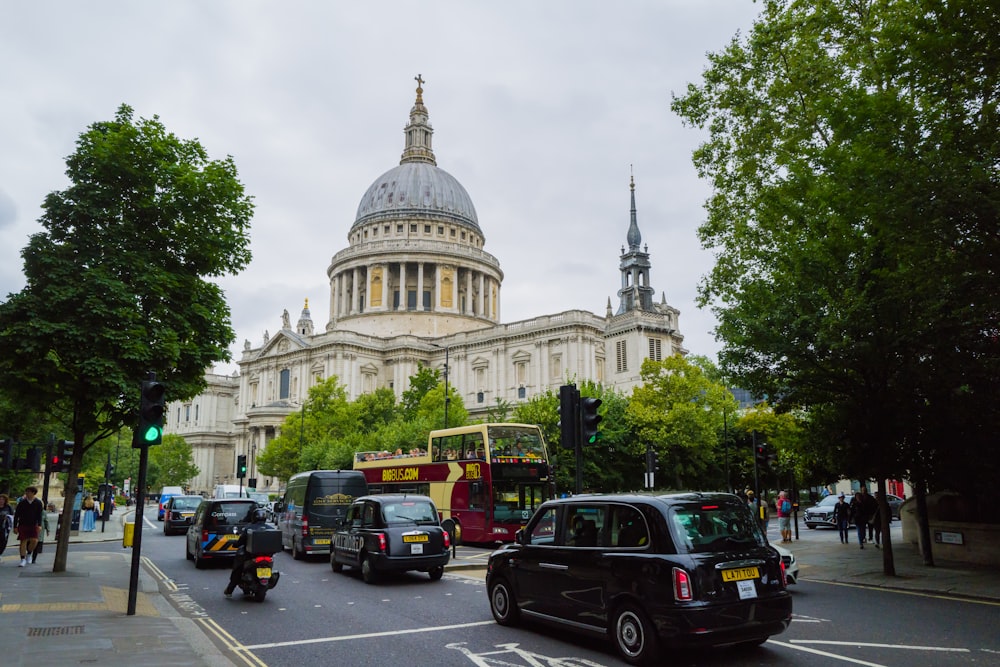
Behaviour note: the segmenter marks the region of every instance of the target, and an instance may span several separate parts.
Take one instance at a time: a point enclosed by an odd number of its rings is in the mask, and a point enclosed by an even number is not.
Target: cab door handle
[[[568,565],[540,562],[539,565],[540,568],[558,570],[562,571],[565,570],[569,570]]]

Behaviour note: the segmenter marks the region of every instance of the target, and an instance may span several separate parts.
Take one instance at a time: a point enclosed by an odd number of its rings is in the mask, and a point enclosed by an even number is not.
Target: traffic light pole
[[[134,521],[134,528],[127,612],[127,616],[135,616],[136,608],[141,549],[141,543],[143,519],[143,510],[145,502],[146,474],[148,462],[148,454],[149,446],[143,443],[140,447],[140,457],[138,475],[138,486],[136,494],[136,507]]]

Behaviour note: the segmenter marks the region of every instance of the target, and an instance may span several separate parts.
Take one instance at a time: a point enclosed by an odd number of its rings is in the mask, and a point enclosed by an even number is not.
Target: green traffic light
[[[144,433],[144,438],[146,442],[154,442],[158,440],[161,433],[159,427],[155,425],[151,425]]]

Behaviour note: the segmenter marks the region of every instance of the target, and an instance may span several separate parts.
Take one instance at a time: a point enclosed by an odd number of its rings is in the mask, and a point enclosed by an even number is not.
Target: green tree
[[[158,118],[134,120],[132,109],[123,104],[112,121],[93,123],[78,139],[75,152],[66,159],[69,186],[44,198],[40,223],[45,230],[32,236],[22,252],[27,285],[0,305],[0,383],[21,405],[50,406],[52,420],[59,422],[77,444],[67,484],[67,493],[72,497],[86,449],[131,422],[138,403],[139,382],[152,370],[167,386],[169,400],[193,397],[204,387],[204,369],[215,361],[227,360],[234,335],[222,290],[209,279],[239,272],[250,260],[248,229],[254,206],[239,181],[233,159],[211,160],[197,140],[182,140],[167,131]],[[65,512],[53,570],[65,571],[70,516]]]
[[[924,480],[935,470],[957,471],[945,461],[977,461],[962,479],[963,486],[991,491],[1000,465],[995,436],[1000,417],[995,399],[1000,375],[996,318],[1000,305],[995,283],[1000,267],[998,162],[1000,158],[996,93],[1000,80],[999,6],[975,1],[769,0],[751,32],[713,55],[701,82],[673,101],[673,109],[692,125],[709,129],[710,137],[694,154],[695,166],[714,186],[700,238],[718,261],[701,286],[701,302],[714,306],[724,347],[719,357],[725,370],[750,390],[782,397],[779,408],[808,407],[812,443],[832,451],[845,476],[883,479],[913,476],[919,500]],[[885,574],[894,574],[890,542],[883,551]],[[957,483],[957,478],[940,477],[939,484]]]
[[[193,449],[182,436],[174,434],[165,434],[161,445],[152,447],[149,455],[150,461],[157,465],[159,473],[156,485],[160,487],[170,485],[188,487],[192,479],[198,475],[200,471],[194,461]]]
[[[418,361],[417,373],[409,378],[409,386],[401,395],[401,408],[405,418],[411,418],[415,417],[420,406],[421,401],[428,392],[440,384],[440,371],[428,368]]]

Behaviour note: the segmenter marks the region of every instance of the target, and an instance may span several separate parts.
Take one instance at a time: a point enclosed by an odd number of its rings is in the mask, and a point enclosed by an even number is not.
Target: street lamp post
[[[445,346],[445,353],[444,378],[444,422],[445,428],[448,428],[448,412],[450,400],[449,387],[449,347]]]

